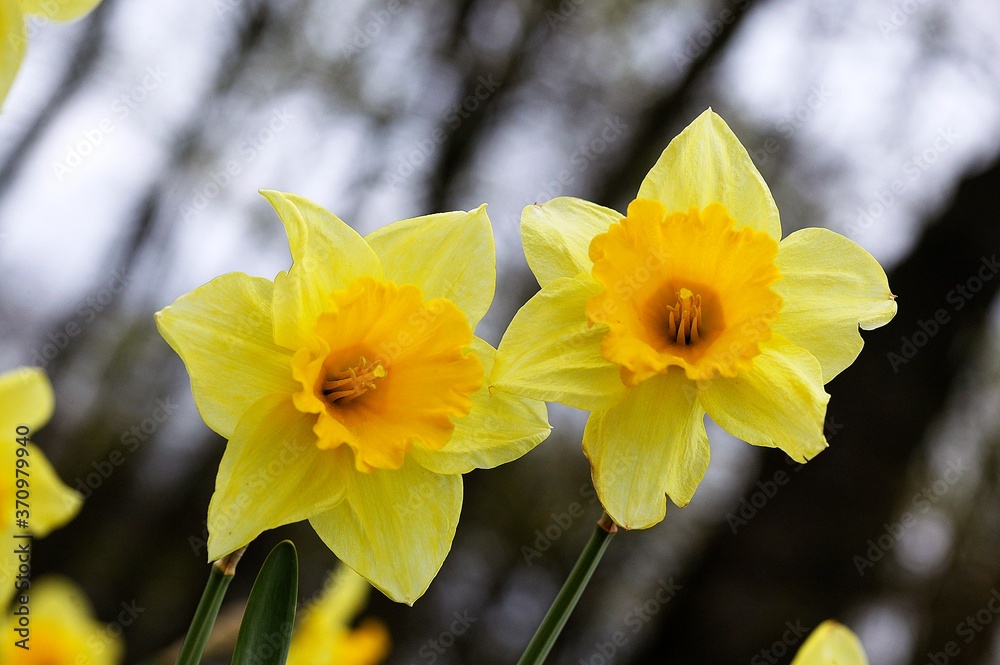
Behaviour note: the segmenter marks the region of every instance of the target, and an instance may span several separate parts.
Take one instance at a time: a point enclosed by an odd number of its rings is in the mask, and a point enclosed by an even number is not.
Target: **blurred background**
[[[995,306],[1000,235],[1000,4],[986,0],[758,0],[597,2],[593,0],[338,0],[105,0],[94,14],[70,25],[30,21],[30,51],[0,118],[0,368],[42,364],[55,382],[58,408],[51,424],[35,436],[67,482],[88,496],[80,517],[35,546],[35,573],[61,572],[84,586],[103,621],[116,622],[125,603],[138,617],[122,627],[130,662],[159,662],[183,634],[206,580],[205,517],[224,443],[199,420],[182,364],[156,332],[151,314],[178,296],[228,270],[272,277],[290,263],[283,230],[257,188],[288,190],[318,201],[364,233],[397,219],[489,203],[498,245],[499,294],[478,332],[494,344],[515,312],[538,288],[521,255],[518,226],[521,207],[564,194],[623,210],[668,140],[709,105],[728,120],[773,189],[786,233],[805,226],[827,226],[861,243],[887,267],[900,312],[890,326],[868,333],[861,359],[829,385],[828,450],[807,466],[792,465],[778,450],[754,449],[710,426],[713,462],[693,502],[653,529],[617,536],[550,663],[788,663],[809,629],[834,616],[857,630],[875,664],[1000,663],[1000,538],[1000,330]],[[579,443],[586,414],[554,406],[552,438],[516,463],[465,477],[466,499],[453,551],[427,594],[411,609],[374,594],[366,614],[384,619],[393,635],[392,664],[515,663],[600,515]],[[302,555],[302,598],[312,596],[335,561],[307,524],[267,533],[250,547],[232,588],[221,628],[231,624],[271,543],[292,537]]]

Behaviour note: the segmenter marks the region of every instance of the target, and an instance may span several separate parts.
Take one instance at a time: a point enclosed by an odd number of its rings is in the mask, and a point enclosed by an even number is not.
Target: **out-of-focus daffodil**
[[[5,621],[4,638],[0,645],[0,661],[6,665],[115,665],[121,662],[123,655],[123,644],[119,633],[96,620],[91,605],[83,593],[70,581],[59,578],[44,578],[32,584],[30,595],[30,633],[27,642],[22,643],[27,649],[16,645],[21,638],[15,630],[21,617],[9,614]]]
[[[752,444],[779,448],[804,463],[826,447],[823,426],[828,397],[822,386],[853,362],[863,346],[858,328],[870,329],[886,324],[897,309],[880,264],[855,242],[823,228],[805,228],[782,239],[778,212],[769,190],[743,147],[721,117],[708,109],[670,143],[643,182],[624,219],[618,212],[572,197],[526,207],[521,220],[526,258],[542,288],[517,314],[502,340],[491,380],[492,388],[592,411],[585,430],[583,445],[600,499],[614,521],[627,528],[647,528],[664,519],[667,494],[680,507],[689,503],[709,464],[709,448],[704,422],[706,411],[723,429]]]
[[[26,545],[28,541],[13,536],[42,537],[71,520],[81,508],[82,499],[77,492],[64,485],[40,449],[30,442],[30,437],[50,420],[54,409],[54,394],[47,376],[39,368],[19,368],[0,375],[0,448],[6,469],[0,476],[0,539],[5,543],[0,559],[0,604],[4,609],[15,590],[21,562],[15,549]]]
[[[792,665],[868,665],[868,660],[860,641],[852,631],[836,621],[829,620],[824,622],[811,633],[792,661]]]
[[[376,665],[384,661],[388,654],[390,646],[389,632],[379,620],[369,619],[352,629],[351,624],[366,603],[371,588],[367,581],[346,566],[342,566],[329,580],[321,595],[305,612],[294,633],[287,661],[288,665]]]
[[[101,0],[0,0],[0,108],[7,95],[19,69],[27,48],[28,37],[25,19],[27,15],[35,16],[54,21],[68,21],[81,17],[96,7]]]
[[[363,238],[330,212],[299,196],[266,191],[288,234],[294,264],[271,281],[238,273],[226,274],[184,296],[156,315],[159,331],[187,365],[197,406],[207,425],[229,440],[219,471],[208,518],[210,560],[215,560],[245,545],[264,530],[306,519],[337,556],[395,600],[412,603],[429,585],[449,551],[461,509],[463,473],[512,461],[545,438],[549,430],[542,403],[508,394],[491,395],[482,378],[492,370],[496,351],[472,332],[493,301],[495,260],[492,232],[485,209],[432,215],[393,223]]]

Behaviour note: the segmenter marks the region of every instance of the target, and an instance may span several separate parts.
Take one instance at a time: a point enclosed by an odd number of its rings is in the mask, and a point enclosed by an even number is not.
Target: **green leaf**
[[[265,561],[252,589],[238,636],[232,661],[233,665],[284,665],[288,654],[294,621],[297,598],[298,572],[297,554],[293,542],[283,541],[274,548]]]

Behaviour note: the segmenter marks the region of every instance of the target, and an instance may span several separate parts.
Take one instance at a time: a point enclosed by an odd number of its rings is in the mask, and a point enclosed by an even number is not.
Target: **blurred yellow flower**
[[[793,660],[791,665],[868,665],[868,660],[864,650],[857,636],[849,629],[835,621],[829,620],[824,622],[814,630],[800,649]]]
[[[0,0],[0,107],[11,87],[19,69],[27,48],[28,36],[25,21],[26,15],[31,15],[54,21],[67,21],[78,18],[89,12],[100,3],[100,0]]]
[[[0,448],[7,467],[0,475],[0,540],[6,544],[0,557],[0,607],[5,608],[14,592],[25,580],[24,571],[19,571],[25,552],[18,553],[18,548],[28,547],[28,539],[14,536],[42,537],[74,518],[82,504],[82,499],[76,491],[64,485],[40,449],[29,441],[32,435],[49,421],[54,411],[54,394],[49,380],[41,369],[24,367],[0,375]]]
[[[213,561],[245,545],[264,530],[306,519],[337,556],[395,600],[411,603],[427,588],[449,551],[461,509],[463,473],[515,460],[547,436],[549,429],[542,403],[508,394],[491,395],[482,379],[493,367],[495,349],[472,332],[491,304],[495,282],[495,258],[492,232],[485,208],[426,216],[390,224],[363,238],[330,212],[299,196],[265,191],[287,231],[294,264],[271,281],[238,273],[226,274],[184,296],[156,315],[159,331],[186,363],[197,407],[208,426],[229,440],[208,514],[209,558]]]
[[[44,578],[32,584],[30,595],[30,632],[27,642],[19,642],[25,638],[18,633],[20,617],[12,614],[7,616],[3,632],[4,638],[0,645],[0,663],[7,665],[115,665],[123,660],[123,644],[119,633],[96,620],[91,605],[82,592],[70,581],[60,578]],[[30,648],[20,648],[19,643]]]
[[[805,228],[782,239],[778,211],[768,189],[743,146],[720,117],[708,109],[670,143],[647,176],[625,215],[583,200],[565,197],[525,208],[522,218],[522,234],[527,260],[542,288],[517,314],[504,336],[490,380],[492,388],[592,411],[585,430],[583,445],[600,499],[615,523],[628,528],[647,528],[664,519],[667,494],[680,507],[689,503],[708,466],[710,452],[703,418],[707,412],[724,430],[752,444],[780,448],[800,463],[809,459],[826,447],[823,426],[828,397],[822,386],[853,362],[863,346],[858,330],[885,325],[897,309],[880,264],[858,245],[826,228]]]
[[[351,623],[367,602],[370,586],[367,581],[346,566],[341,566],[335,574],[331,575],[320,597],[307,608],[294,633],[287,661],[287,665],[376,665],[384,661],[389,652],[390,640],[388,631],[380,621],[373,619],[364,620],[357,628],[351,629]]]

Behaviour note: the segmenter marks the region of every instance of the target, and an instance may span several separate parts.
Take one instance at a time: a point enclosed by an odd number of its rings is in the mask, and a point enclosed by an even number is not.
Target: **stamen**
[[[387,374],[380,358],[370,365],[365,356],[360,356],[358,367],[353,367],[334,373],[329,374],[323,385],[323,394],[330,403],[341,402],[350,402],[370,390],[376,389],[376,379],[384,378]]]
[[[668,307],[667,336],[673,343],[687,345],[696,343],[701,339],[699,330],[702,326],[702,303],[701,296],[683,287],[676,295],[677,300],[674,306]]]

